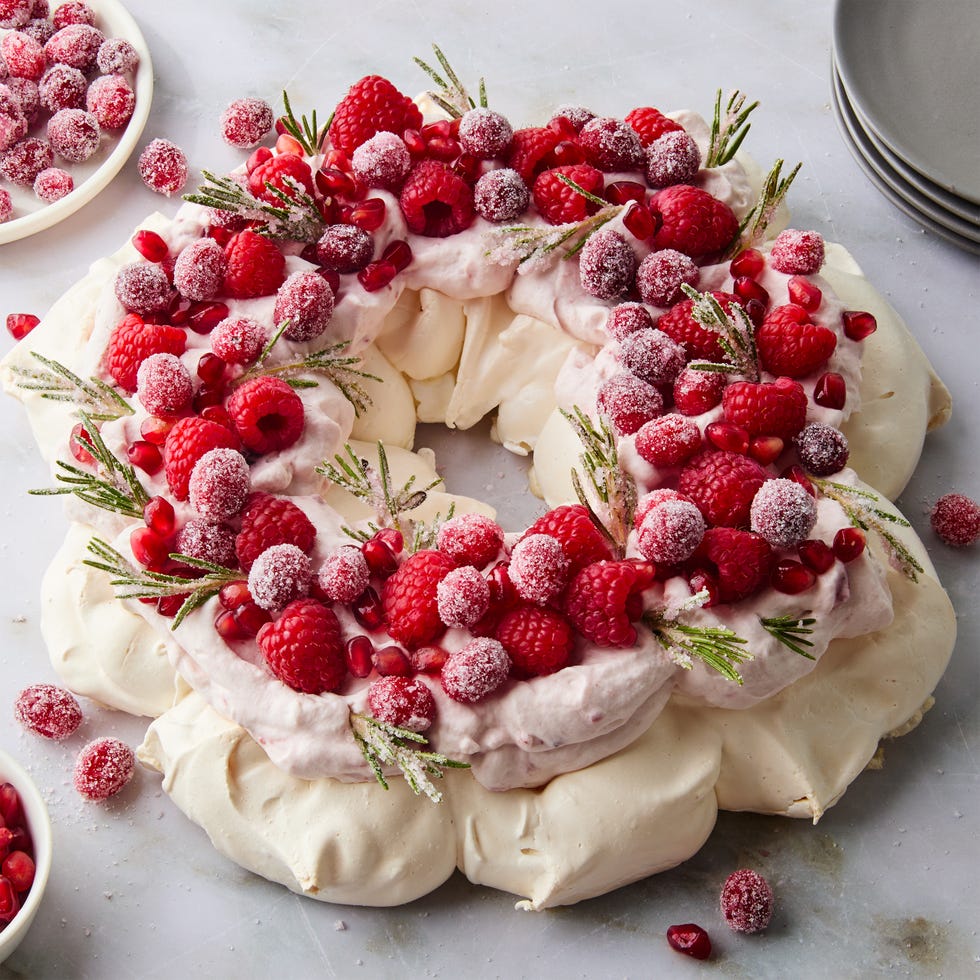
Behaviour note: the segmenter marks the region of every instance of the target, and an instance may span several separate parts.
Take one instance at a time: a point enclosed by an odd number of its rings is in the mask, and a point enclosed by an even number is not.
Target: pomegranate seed
[[[797,552],[803,564],[819,575],[825,573],[834,565],[836,558],[831,547],[821,540],[815,539],[808,539],[801,542],[797,547]]]
[[[261,627],[272,620],[271,614],[259,606],[253,601],[249,600],[238,606],[233,612],[234,617],[240,629],[246,636],[253,637],[257,635]]]
[[[405,652],[397,646],[390,645],[375,651],[372,657],[373,666],[381,676],[401,676],[405,677],[414,675],[414,669],[411,662]]]
[[[373,657],[375,650],[374,645],[370,639],[363,635],[356,635],[347,641],[345,648],[345,656],[349,671],[355,678],[364,678],[370,675],[373,668]]]
[[[448,162],[455,160],[460,154],[462,149],[458,141],[449,137],[435,137],[428,140],[426,148],[428,156],[437,160]]]
[[[131,241],[133,245],[140,254],[150,262],[160,262],[169,255],[169,248],[164,239],[157,233],[149,230],[141,229],[136,232]]]
[[[74,458],[84,465],[95,465],[95,460],[90,451],[91,438],[82,423],[76,423],[72,429],[69,438],[69,448]]]
[[[750,434],[745,428],[728,422],[712,422],[705,429],[705,436],[717,449],[743,454],[747,453],[750,443]]]
[[[372,232],[380,228],[386,219],[387,206],[384,200],[380,198],[372,197],[359,202],[356,206],[352,208],[348,218],[348,222],[355,225],[365,231]]]
[[[335,270],[323,268],[316,269],[318,275],[327,282],[335,296],[335,300],[339,300],[338,294],[340,286],[340,274]]]
[[[273,153],[267,146],[260,146],[251,153],[246,162],[246,170],[249,175],[262,164],[272,159]]]
[[[509,575],[509,565],[505,561],[494,566],[486,576],[490,587],[491,601],[493,605],[506,608],[516,603],[518,595]]]
[[[35,863],[29,855],[21,850],[12,850],[2,862],[1,874],[13,884],[15,890],[22,893],[28,891],[33,883],[35,875]]]
[[[208,236],[214,240],[223,247],[227,245],[234,233],[229,229],[217,226],[210,226],[208,230]]]
[[[733,277],[743,277],[756,278],[765,266],[765,259],[761,252],[753,248],[742,249],[730,262],[730,272]]]
[[[418,648],[410,653],[410,659],[415,670],[422,673],[435,674],[440,673],[449,656],[447,651],[441,647],[433,645]]]
[[[763,304],[763,306],[768,306],[769,302],[769,295],[766,289],[753,278],[746,276],[740,276],[734,280],[733,291],[744,304],[751,300],[755,300]]]
[[[0,820],[10,828],[15,829],[24,823],[24,815],[19,793],[11,783],[6,782],[0,785]]]
[[[644,241],[653,235],[656,229],[654,220],[648,208],[641,204],[637,203],[627,208],[623,216],[623,224],[637,240]]]
[[[324,156],[323,165],[344,171],[350,171],[351,167],[350,160],[346,153],[338,149],[332,148],[326,152]]]
[[[419,157],[424,156],[426,151],[426,143],[423,137],[417,130],[409,129],[402,134],[402,138],[409,152],[412,156]]]
[[[357,278],[366,292],[375,292],[389,285],[397,273],[395,266],[388,262],[382,261],[376,261],[370,263],[357,274]]]
[[[834,409],[842,409],[846,401],[846,384],[844,379],[839,373],[831,372],[825,372],[818,379],[814,388],[813,399],[816,404],[823,407]]]
[[[342,210],[339,203],[339,199],[332,196],[327,196],[318,199],[316,202],[319,212],[324,220],[325,224],[330,225],[342,222]]]
[[[705,960],[709,958],[711,953],[711,943],[707,932],[701,926],[691,923],[669,926],[666,933],[668,943],[672,949],[700,960]]]
[[[391,551],[395,555],[400,554],[404,547],[404,538],[402,533],[394,528],[383,528],[376,533],[375,538],[385,544]]]
[[[772,463],[782,454],[785,444],[781,438],[774,436],[759,436],[752,439],[748,447],[748,455],[764,466]]]
[[[633,201],[639,203],[644,203],[647,189],[645,185],[635,181],[623,180],[610,183],[605,189],[604,195],[611,204],[621,205]]]
[[[479,158],[463,152],[452,164],[452,170],[469,183],[474,184],[482,173],[482,162]]]
[[[372,574],[387,576],[391,574],[397,569],[398,565],[395,554],[386,542],[376,536],[361,545],[361,550]]]
[[[200,412],[201,417],[209,421],[215,422],[227,428],[231,428],[232,426],[230,419],[224,406],[219,404],[214,404],[203,407]]]
[[[196,372],[199,378],[207,385],[215,385],[223,379],[226,365],[226,362],[215,354],[209,352],[202,355],[197,365]]]
[[[225,610],[233,610],[247,602],[251,602],[252,598],[246,582],[242,581],[228,583],[219,590],[218,597],[220,603]]]
[[[783,478],[792,480],[802,486],[811,496],[816,497],[816,491],[812,483],[801,466],[794,464],[785,469],[780,475]]]
[[[865,549],[866,539],[864,532],[860,529],[855,527],[845,527],[837,531],[834,538],[832,547],[835,557],[841,561],[847,563],[859,557]]]
[[[863,311],[843,311],[842,318],[845,333],[848,338],[857,341],[862,341],[875,332],[877,328],[876,318],[871,314]]]
[[[287,132],[283,132],[278,137],[275,146],[277,154],[290,154],[298,156],[304,156],[304,151],[300,142]]]
[[[143,518],[146,526],[162,538],[166,538],[173,534],[176,524],[175,512],[173,506],[165,497],[155,496],[149,500],[143,509]]]
[[[203,414],[206,409],[210,408],[221,407],[225,395],[224,386],[222,385],[213,386],[209,385],[204,385],[195,393],[192,403],[194,411],[198,414]]]
[[[708,597],[704,604],[705,609],[718,605],[720,601],[720,593],[718,584],[714,577],[704,570],[697,570],[691,574],[689,581],[689,586],[694,594],[702,592],[706,592]]]
[[[558,143],[546,157],[544,161],[545,166],[549,168],[576,164],[584,162],[586,155],[576,139],[567,139]]]
[[[547,127],[561,137],[567,139],[575,139],[577,136],[577,131],[569,118],[562,116],[556,116],[548,122]]]
[[[187,598],[187,594],[180,594],[161,597],[158,601],[157,606],[158,613],[167,618],[174,618],[182,607]]]
[[[191,305],[188,311],[187,323],[190,329],[201,335],[208,334],[222,321],[228,317],[229,309],[227,305],[221,302],[213,301],[201,301]]]
[[[159,472],[163,465],[163,458],[159,447],[150,442],[143,440],[137,440],[130,445],[127,450],[127,457],[130,463],[150,475],[154,475]]]
[[[354,183],[352,177],[348,174],[334,167],[321,166],[316,173],[315,180],[317,188],[325,195],[347,196],[354,191]]]
[[[148,527],[141,527],[133,530],[130,535],[130,546],[135,559],[142,565],[160,564],[166,561],[170,551],[167,540]]]
[[[427,142],[435,138],[448,138],[453,135],[451,125],[449,120],[437,120],[439,121],[424,125],[419,133]]]
[[[803,276],[796,275],[790,278],[787,285],[789,301],[800,306],[809,312],[815,312],[822,303],[822,291],[815,285]]]
[[[791,595],[796,595],[810,588],[816,580],[815,572],[800,562],[792,559],[782,559],[776,563],[770,577],[771,584],[778,591]]]
[[[186,306],[182,306],[170,314],[168,318],[171,325],[178,326],[185,326],[188,319],[190,307],[189,304]]]
[[[38,317],[32,314],[20,313],[22,314],[8,314],[6,320],[6,326],[8,331],[15,340],[20,341],[26,336],[37,326],[40,321]]]
[[[762,323],[766,314],[766,305],[758,300],[751,299],[743,305],[746,312],[754,326],[759,327]]]
[[[16,915],[20,908],[19,900],[15,889],[11,881],[4,876],[0,876],[0,924],[9,923]]]
[[[377,630],[384,623],[384,610],[379,595],[374,588],[368,587],[352,605],[352,612],[357,622],[364,628],[370,630]]]
[[[244,640],[250,637],[239,625],[236,620],[233,613],[228,610],[223,610],[216,618],[214,622],[214,628],[217,634],[226,642]]]
[[[389,263],[394,266],[397,272],[403,271],[412,262],[412,253],[411,248],[408,243],[402,240],[394,240],[384,250],[381,257],[381,261]]]

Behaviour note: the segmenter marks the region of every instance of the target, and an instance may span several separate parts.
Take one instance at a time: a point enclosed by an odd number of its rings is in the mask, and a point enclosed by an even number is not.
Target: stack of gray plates
[[[893,203],[926,228],[968,250],[980,255],[980,0],[837,0],[834,24],[833,102],[840,128],[853,155],[874,185]]]

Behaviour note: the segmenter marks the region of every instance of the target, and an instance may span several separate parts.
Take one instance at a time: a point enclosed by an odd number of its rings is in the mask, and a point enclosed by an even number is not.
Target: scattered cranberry
[[[63,688],[48,683],[39,683],[30,686],[21,691],[14,702],[14,714],[17,721],[28,730],[45,738],[56,740],[65,739],[76,731],[82,720],[82,712],[78,702],[72,694]]]
[[[939,498],[931,512],[930,519],[932,528],[946,544],[955,547],[966,547],[975,543],[980,536],[980,505],[967,496],[957,493],[948,493]]]
[[[223,113],[220,122],[222,135],[225,141],[234,147],[247,148],[256,146],[273,127],[274,115],[270,106],[263,100],[256,98],[243,98],[232,101]]]
[[[169,197],[181,190],[187,181],[188,173],[187,159],[183,151],[173,143],[167,140],[158,138],[151,141],[141,152],[138,162],[138,171],[145,185],[151,190]]]
[[[680,925],[672,925],[667,930],[667,940],[672,949],[700,960],[707,960],[711,954],[711,943],[708,934],[704,928],[696,924],[688,923]]]
[[[730,927],[737,932],[755,933],[765,930],[769,925],[773,910],[773,893],[769,884],[763,876],[751,869],[741,869],[729,875],[724,884],[721,894],[720,902],[722,914]]]
[[[75,789],[86,799],[92,801],[104,801],[122,790],[132,778],[135,770],[135,758],[132,749],[120,740],[109,737],[103,737],[91,742],[82,749],[76,761],[73,778]]]

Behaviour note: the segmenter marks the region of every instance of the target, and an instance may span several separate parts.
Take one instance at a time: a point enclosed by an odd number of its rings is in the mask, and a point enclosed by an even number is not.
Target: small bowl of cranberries
[[[47,807],[36,786],[24,769],[7,754],[0,749],[0,964],[13,953],[26,934],[40,905],[50,872],[52,856],[52,831]]]

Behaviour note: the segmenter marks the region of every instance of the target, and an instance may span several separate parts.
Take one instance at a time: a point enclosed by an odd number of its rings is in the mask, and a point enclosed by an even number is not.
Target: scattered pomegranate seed
[[[370,639],[363,635],[356,635],[348,640],[345,646],[345,656],[349,671],[355,678],[366,678],[372,672],[374,664],[373,659],[375,651],[374,645]]]
[[[211,352],[203,354],[197,365],[196,372],[201,381],[208,385],[215,385],[223,380],[226,366],[226,362],[221,358]]]
[[[789,302],[800,306],[809,312],[815,312],[822,303],[822,290],[803,276],[792,276],[787,283]]]
[[[744,306],[746,312],[754,326],[759,327],[765,318],[767,309],[766,304],[754,298],[747,301]]]
[[[176,526],[176,520],[174,508],[167,498],[162,496],[155,496],[149,500],[143,509],[143,517],[145,525],[161,538],[166,538],[174,533]]]
[[[141,229],[136,232],[131,240],[133,245],[140,254],[150,262],[160,262],[168,256],[169,248],[164,239],[157,233],[149,230]]]
[[[187,315],[187,324],[190,329],[199,334],[209,334],[215,327],[229,316],[229,308],[225,303],[214,301],[201,301],[193,303],[189,308]]]
[[[392,553],[396,555],[401,553],[404,547],[404,537],[401,531],[394,528],[384,528],[375,533],[375,538],[386,545],[390,549]]]
[[[302,157],[304,154],[303,146],[293,136],[288,133],[281,133],[278,137],[275,145],[275,149],[278,154],[290,154]]]
[[[846,527],[838,530],[834,538],[832,547],[834,554],[840,561],[847,563],[859,557],[866,548],[866,536],[861,529],[854,527]]]
[[[741,251],[731,260],[729,268],[731,275],[736,278],[741,277],[755,278],[765,268],[765,259],[762,253],[752,247]]]
[[[652,215],[648,208],[641,203],[635,203],[623,213],[623,224],[637,240],[644,241],[650,238],[656,232],[656,224]]]
[[[187,593],[179,594],[160,597],[157,603],[157,610],[160,615],[169,618],[174,618],[180,610],[184,603],[188,597]]]
[[[377,591],[372,587],[368,587],[352,606],[352,612],[357,622],[364,628],[372,631],[380,628],[384,621],[384,609]]]
[[[223,610],[216,618],[214,622],[214,628],[217,634],[226,642],[244,640],[250,637],[239,625],[232,611],[228,610]]]
[[[768,306],[770,297],[767,290],[754,279],[747,276],[740,276],[734,280],[733,291],[744,304],[752,300],[757,301],[765,306]]]
[[[758,436],[751,439],[748,449],[748,455],[764,466],[773,463],[783,452],[785,444],[781,438],[774,436]]]
[[[372,662],[374,667],[381,676],[411,676],[415,673],[413,666],[404,650],[397,646],[389,645],[375,651],[372,656]]]
[[[803,468],[797,464],[793,464],[785,469],[780,475],[783,478],[792,480],[804,487],[811,496],[816,497],[816,490]]]
[[[622,180],[610,183],[605,189],[604,196],[612,204],[621,205],[631,202],[641,203],[645,201],[647,190],[645,185],[635,181]]]
[[[384,200],[380,198],[367,198],[353,207],[345,218],[346,222],[355,225],[365,231],[370,232],[377,230],[384,223],[387,213],[387,206]]]
[[[844,407],[846,400],[846,383],[841,374],[834,372],[825,372],[818,379],[814,388],[813,400],[818,406],[839,410]]]
[[[219,601],[223,608],[227,610],[233,610],[239,607],[245,603],[251,601],[251,595],[248,589],[246,581],[238,581],[227,584],[220,589],[218,595]]]
[[[931,511],[930,520],[932,528],[946,544],[955,547],[968,547],[980,538],[980,505],[966,495],[955,493],[948,493],[939,498]]]
[[[140,433],[144,440],[154,445],[159,446],[164,445],[167,435],[174,424],[174,419],[164,419],[153,416],[149,416],[140,424]]]
[[[361,545],[361,550],[371,572],[378,575],[387,576],[391,574],[397,569],[398,565],[394,552],[385,541],[376,536]]]
[[[852,340],[861,341],[865,339],[877,330],[876,318],[870,313],[862,311],[845,311],[842,315],[842,319],[845,335]]]
[[[6,327],[11,336],[17,341],[21,340],[29,334],[40,322],[40,318],[32,314],[20,313],[22,314],[8,314],[6,318]]]
[[[90,451],[92,445],[90,436],[82,423],[76,423],[72,429],[69,438],[69,448],[74,458],[84,465],[94,465],[95,461],[94,457]]]
[[[416,671],[429,674],[439,674],[448,659],[449,654],[444,648],[434,645],[430,645],[417,648],[409,654],[413,666]]]
[[[159,447],[150,442],[143,440],[137,440],[128,447],[127,456],[130,463],[150,475],[154,475],[160,471],[163,466],[163,457]]]
[[[705,436],[713,445],[722,450],[743,454],[747,453],[750,443],[750,433],[744,428],[729,422],[714,422],[705,427]]]
[[[381,261],[390,263],[395,268],[396,272],[401,272],[412,262],[412,253],[411,248],[408,243],[402,240],[396,240],[389,243],[384,250],[381,257]]]
[[[20,908],[20,902],[13,884],[5,877],[0,874],[0,925],[6,924],[13,920]]]
[[[261,627],[272,620],[271,614],[266,610],[261,608],[256,602],[250,600],[243,603],[234,610],[234,617],[240,629],[249,637],[253,637],[257,635]]]
[[[782,559],[775,564],[770,577],[771,584],[776,590],[785,594],[796,595],[812,587],[816,580],[816,575],[812,569],[798,561],[791,559]]]
[[[801,542],[797,547],[797,552],[803,564],[819,575],[824,573],[834,566],[836,558],[832,548],[822,541],[817,539],[808,539]]]
[[[383,261],[371,262],[357,274],[357,278],[366,292],[375,292],[389,285],[394,278],[398,271],[392,263]]]
[[[765,930],[770,922],[773,910],[773,895],[771,887],[763,876],[751,869],[741,869],[730,874],[724,884],[720,899],[721,910],[726,921],[733,930],[744,933],[755,933]]]
[[[137,562],[146,567],[153,565],[160,565],[167,560],[170,550],[167,539],[162,537],[148,527],[140,527],[133,530],[130,535],[130,547]]]
[[[673,925],[667,928],[667,940],[672,949],[700,960],[707,960],[711,954],[711,944],[709,936],[705,929],[697,924],[688,923],[680,925]]]

